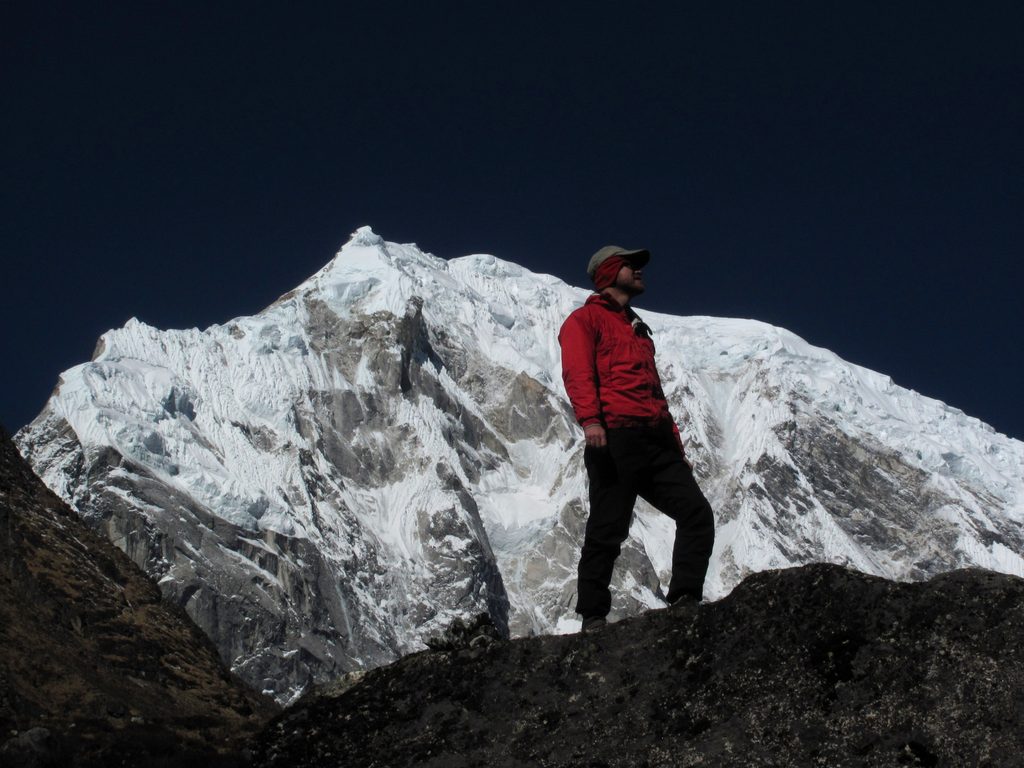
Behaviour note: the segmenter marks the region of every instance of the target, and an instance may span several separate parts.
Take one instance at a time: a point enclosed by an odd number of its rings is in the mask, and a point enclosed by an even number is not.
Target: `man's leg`
[[[688,464],[684,461],[672,435],[660,437],[658,449],[652,461],[650,474],[645,477],[640,489],[640,496],[657,509],[675,520],[676,528],[672,562],[672,574],[667,599],[670,604],[681,598],[702,599],[704,582],[714,542],[714,519],[712,509],[699,487]]]
[[[585,618],[606,616],[610,609],[611,601],[609,587],[615,561],[620,553],[621,545],[628,535],[636,493],[629,479],[623,477],[610,450],[586,448],[584,458],[589,480],[589,494],[590,508],[578,571],[578,589],[576,611]]]

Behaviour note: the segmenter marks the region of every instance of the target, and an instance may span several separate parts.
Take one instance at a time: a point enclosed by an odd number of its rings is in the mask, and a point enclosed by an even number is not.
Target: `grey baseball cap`
[[[592,256],[587,268],[588,275],[593,279],[596,272],[602,263],[613,256],[621,256],[627,258],[635,267],[642,267],[648,263],[650,259],[650,254],[648,250],[644,249],[629,250],[615,245],[610,245],[601,248]]]

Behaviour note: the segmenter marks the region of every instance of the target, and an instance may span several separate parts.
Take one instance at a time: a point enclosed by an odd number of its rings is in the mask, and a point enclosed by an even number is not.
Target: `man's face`
[[[627,264],[621,267],[617,276],[615,286],[625,292],[630,296],[637,296],[643,293],[645,289],[641,268],[634,268],[631,264]]]

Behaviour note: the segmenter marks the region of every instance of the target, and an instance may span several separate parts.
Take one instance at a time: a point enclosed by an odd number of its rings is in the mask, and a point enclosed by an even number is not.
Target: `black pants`
[[[576,611],[584,617],[605,616],[610,610],[611,599],[609,586],[615,561],[628,534],[637,495],[677,522],[672,561],[672,574],[667,597],[670,602],[685,595],[700,599],[714,540],[714,521],[711,507],[698,486],[691,470],[683,458],[670,425],[663,427],[607,429],[607,448],[585,448],[585,463],[589,479],[590,510],[578,572],[578,595]]]

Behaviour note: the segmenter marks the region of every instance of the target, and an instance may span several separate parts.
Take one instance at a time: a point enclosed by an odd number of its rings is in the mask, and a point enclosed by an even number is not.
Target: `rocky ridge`
[[[6,435],[0,433],[0,764],[11,767],[138,765],[165,766],[193,765],[234,766],[246,763],[245,742],[276,709],[271,701],[249,690],[223,666],[212,643],[177,606],[165,603],[157,586],[122,552],[95,532],[37,479]]]
[[[527,768],[699,766],[873,767],[912,766],[1018,766],[1024,750],[1024,654],[1018,641],[1024,631],[1024,579],[978,570],[955,571],[921,583],[897,583],[832,565],[813,565],[750,576],[722,601],[695,607],[663,609],[617,622],[594,634],[495,640],[486,633],[460,632],[461,645],[444,644],[310,694],[271,723],[258,738],[255,764],[264,768],[424,766]]]

